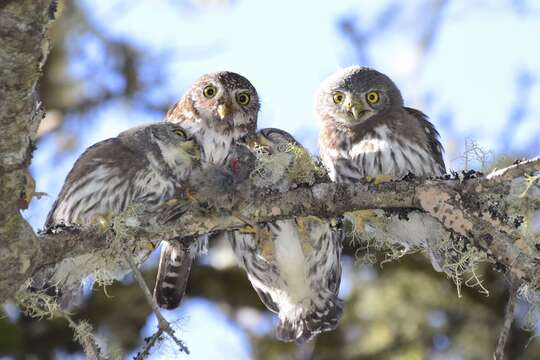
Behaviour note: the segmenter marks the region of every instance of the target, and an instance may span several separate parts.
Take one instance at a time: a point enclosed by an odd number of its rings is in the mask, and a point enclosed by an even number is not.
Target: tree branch
[[[540,167],[540,155],[531,159],[522,161],[511,166],[502,169],[498,169],[485,176],[489,179],[509,180],[514,178],[538,171]]]
[[[245,226],[244,218],[253,223],[263,223],[278,219],[312,215],[325,218],[332,218],[354,210],[383,209],[389,214],[401,211],[421,210],[418,216],[438,220],[425,223],[430,233],[428,241],[439,241],[442,232],[452,232],[467,237],[478,250],[488,254],[497,264],[517,278],[538,290],[540,274],[539,266],[540,258],[534,244],[524,240],[520,230],[523,217],[513,209],[515,202],[523,200],[523,183],[510,180],[489,180],[484,177],[465,180],[404,180],[378,184],[363,183],[351,184],[319,183],[309,187],[301,187],[284,193],[267,191],[244,185],[237,191],[230,193],[212,193],[204,191],[212,201],[207,210],[201,211],[200,204],[194,204],[177,220],[164,226],[158,223],[156,215],[132,210],[115,218],[114,229],[97,232],[95,227],[58,229],[57,234],[41,234],[39,251],[41,255],[36,261],[36,267],[59,262],[63,259],[90,254],[100,250],[113,248],[120,235],[124,246],[134,246],[143,242],[150,242],[157,246],[157,239],[173,241],[218,230],[235,229]],[[389,222],[383,216],[381,220],[370,225],[383,228]],[[388,228],[383,229],[380,236],[388,236]],[[400,232],[398,228],[396,236],[399,240]],[[19,277],[21,284],[27,279]],[[435,226],[440,223],[440,229]]]

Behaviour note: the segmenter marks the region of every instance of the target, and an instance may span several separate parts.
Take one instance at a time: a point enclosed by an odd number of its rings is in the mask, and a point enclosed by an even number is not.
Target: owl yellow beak
[[[198,144],[193,140],[187,140],[189,141],[182,142],[179,146],[183,151],[187,153],[190,157],[196,160],[200,160],[201,155],[200,152],[200,148]]]
[[[231,110],[230,105],[226,104],[219,104],[217,108],[217,111],[219,116],[221,120],[224,120],[231,112]]]
[[[366,112],[366,110],[364,106],[361,102],[355,102],[351,101],[346,104],[347,110],[347,111],[351,113],[356,121]]]

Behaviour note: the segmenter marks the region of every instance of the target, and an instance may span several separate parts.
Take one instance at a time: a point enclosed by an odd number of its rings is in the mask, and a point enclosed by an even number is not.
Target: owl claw
[[[112,220],[112,215],[113,214],[110,213],[106,214],[97,214],[93,215],[91,219],[90,224],[95,225],[97,225],[100,229],[104,231],[108,230],[111,226],[113,221]]]
[[[168,200],[166,203],[166,205],[171,206],[173,206],[177,204],[178,203],[178,199],[173,199],[175,198]]]
[[[383,175],[379,176],[367,176],[366,178],[367,182],[372,183],[375,185],[376,185],[394,180],[394,177],[386,175]]]
[[[249,225],[247,225],[237,230],[242,234],[255,234],[256,232],[255,228],[253,226]]]
[[[346,217],[353,222],[353,224],[355,232],[360,233],[364,231],[366,221],[367,221],[377,216],[375,214],[372,210],[360,210],[356,211],[350,212],[346,214]]]

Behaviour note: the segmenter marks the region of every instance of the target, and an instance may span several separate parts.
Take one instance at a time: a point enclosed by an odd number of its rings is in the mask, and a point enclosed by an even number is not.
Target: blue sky
[[[172,99],[179,98],[188,86],[203,73],[225,69],[238,72],[249,78],[257,88],[262,99],[261,127],[279,127],[292,133],[313,151],[317,152],[317,125],[313,112],[314,94],[321,80],[337,69],[356,63],[357,58],[352,48],[339,31],[337,23],[342,16],[357,16],[361,27],[370,27],[376,16],[390,1],[235,1],[229,6],[195,5],[192,9],[174,5],[172,1],[133,1],[86,0],[80,1],[94,23],[107,34],[130,41],[150,52],[168,57],[164,70],[169,78],[161,96]],[[367,49],[371,66],[391,76],[401,89],[407,104],[424,110],[440,130],[450,166],[457,169],[461,165],[457,159],[466,137],[471,137],[490,150],[540,155],[540,87],[536,81],[540,73],[540,47],[535,44],[540,33],[540,8],[532,6],[532,14],[511,10],[507,2],[473,1],[453,1],[446,10],[433,47],[425,56],[418,44],[427,20],[422,15],[426,0],[400,1],[403,11],[388,29],[372,31]],[[32,169],[37,182],[37,190],[47,192],[51,196],[33,202],[25,215],[35,228],[42,227],[46,214],[74,160],[86,147],[136,124],[161,120],[155,114],[145,113],[119,102],[113,102],[99,109],[90,123],[68,122],[68,130],[84,133],[84,137],[75,152],[59,158],[55,153],[56,141],[54,135],[43,140],[34,155]],[[183,337],[193,352],[191,359],[221,359],[222,351],[231,351],[239,359],[249,358],[249,344],[244,334],[214,304],[195,299],[187,302],[175,316],[186,315]],[[84,53],[99,57],[100,49],[89,42]],[[76,62],[69,65],[75,75],[85,64]],[[219,344],[206,341],[209,335],[223,340]],[[193,0],[194,4],[207,4],[213,1]]]

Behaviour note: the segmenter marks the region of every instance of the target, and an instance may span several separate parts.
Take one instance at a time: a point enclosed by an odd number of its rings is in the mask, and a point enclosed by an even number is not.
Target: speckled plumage
[[[180,124],[194,135],[202,150],[202,167],[208,167],[217,166],[227,168],[229,165],[231,150],[235,141],[248,134],[254,133],[257,125],[257,118],[260,106],[258,95],[252,84],[244,77],[233,72],[226,71],[204,74],[194,83],[177,104],[170,109],[165,117],[167,122]],[[189,274],[193,259],[206,251],[207,235],[195,239],[189,250],[183,249],[181,245],[163,244],[158,274],[154,291],[154,295],[158,303],[162,307],[170,309],[177,307],[181,301]],[[216,90],[212,96],[207,96],[206,90],[209,86]],[[242,104],[240,100],[241,95],[250,97],[247,104]]]
[[[341,276],[341,264],[340,260],[342,236],[341,230],[316,217],[307,217],[294,219],[281,220],[265,225],[255,234],[239,230],[232,233],[230,237],[231,244],[239,262],[247,273],[252,285],[267,308],[279,315],[279,323],[276,336],[283,341],[305,342],[320,332],[332,330],[336,327],[343,310],[343,301],[337,297]],[[250,143],[250,148],[256,153],[257,161],[264,166],[257,169],[264,173],[253,175],[266,180],[273,179],[271,185],[266,181],[253,180],[255,186],[262,186],[274,191],[286,191],[291,187],[300,185],[297,181],[310,180],[311,176],[291,176],[288,171],[299,155],[302,161],[311,161],[310,156],[304,157],[302,151],[309,154],[290,134],[278,129],[262,129]],[[312,165],[313,172],[317,169]]]
[[[131,129],[121,133],[116,137],[102,141],[88,148],[77,160],[66,178],[63,187],[46,220],[46,227],[61,224],[89,224],[99,216],[113,215],[123,211],[131,204],[143,204],[151,210],[160,206],[182,188],[183,181],[189,176],[195,164],[192,154],[187,153],[198,146],[190,136],[186,138],[176,135],[175,130],[181,130],[188,134],[177,124],[152,124]]]
[[[439,176],[445,174],[445,166],[442,155],[443,151],[438,132],[421,111],[404,106],[402,96],[396,85],[386,75],[369,68],[354,66],[339,71],[329,77],[321,84],[316,100],[316,114],[322,126],[320,134],[320,151],[323,162],[328,169],[330,177],[333,181],[350,183],[358,181],[366,177],[386,176],[398,178],[411,173],[423,177]],[[400,234],[394,241],[406,250],[419,246],[426,249],[435,269],[440,271],[443,256],[432,249],[431,245],[425,242],[425,226],[417,216],[411,216],[411,221],[398,226]],[[378,102],[371,103],[368,97],[373,92],[377,92]],[[343,94],[343,101],[336,103],[335,94]]]
[[[86,225],[106,220],[127,209],[130,205],[141,204],[149,211],[155,211],[167,201],[182,194],[184,182],[198,163],[199,151],[198,146],[191,136],[177,124],[163,123],[137,127],[121,133],[116,137],[102,141],[90,147],[80,156],[67,176],[61,191],[46,219],[46,227],[50,228],[60,225]],[[67,298],[63,305],[68,307],[74,292],[79,292],[82,279],[70,274],[74,269],[83,268],[87,264],[61,263],[57,268],[51,278],[46,280],[58,285]],[[91,269],[108,273],[107,277],[118,279],[130,270],[126,264],[118,262],[105,269]],[[133,254],[140,261],[151,252]],[[84,261],[90,263],[95,261],[89,258]]]
[[[222,71],[203,75],[196,81],[178,103],[169,110],[166,117],[166,121],[180,124],[194,134],[203,149],[203,163],[209,163],[217,165],[225,164],[233,142],[248,134],[255,132],[257,125],[257,118],[260,107],[258,95],[252,84],[244,77],[233,72]],[[216,95],[208,99],[203,94],[204,88],[209,85],[214,85],[218,91]],[[244,106],[238,102],[237,97],[241,93],[248,93],[250,97],[250,103]],[[230,112],[222,120],[218,111],[218,105],[226,105]]]
[[[446,172],[442,156],[443,149],[438,139],[438,132],[421,111],[405,107],[399,89],[386,75],[369,68],[354,66],[336,72],[322,83],[317,95],[316,112],[322,127],[320,135],[320,150],[323,161],[329,170],[330,176],[335,182],[355,182],[367,176],[377,176],[384,175],[399,177],[411,172],[418,176],[438,176]],[[379,100],[372,105],[367,99],[367,95],[372,92],[376,92]],[[335,95],[339,93],[344,95],[342,103],[336,103]]]

